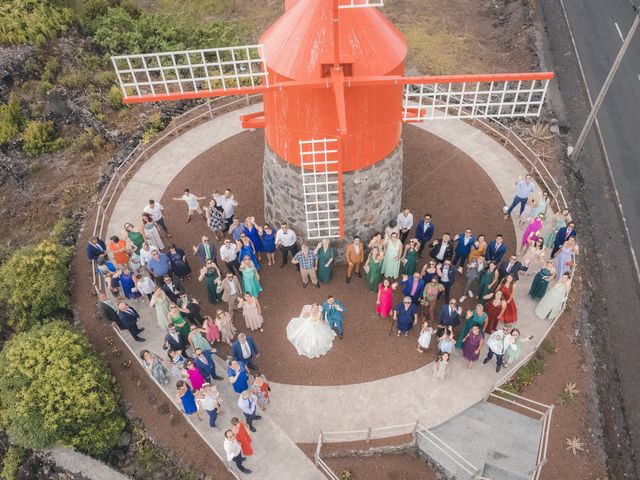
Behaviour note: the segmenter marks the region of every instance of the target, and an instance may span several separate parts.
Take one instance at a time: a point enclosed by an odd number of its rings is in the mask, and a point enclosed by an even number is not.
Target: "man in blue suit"
[[[569,238],[576,237],[575,222],[570,222],[567,226],[560,228],[555,236],[553,249],[551,253],[551,258],[553,258],[557,252]]]
[[[138,335],[145,329],[137,326],[137,321],[140,317],[136,310],[125,303],[121,302],[118,306],[118,317],[123,328],[129,331],[135,340],[139,342],[143,342],[146,340]]]
[[[467,228],[464,232],[459,234],[454,237],[453,241],[457,242],[452,263],[455,267],[458,263],[461,268],[466,264],[466,261],[475,242],[475,238],[472,234],[471,229]]]
[[[419,272],[415,272],[412,277],[409,278],[407,275],[403,275],[400,283],[404,285],[403,295],[411,297],[413,304],[417,305],[421,298],[425,285],[425,283],[421,276]]]
[[[327,321],[330,327],[337,330],[339,338],[343,339],[343,314],[347,312],[342,303],[330,295],[323,304],[322,309],[323,318]]]
[[[420,246],[418,252],[419,257],[422,258],[423,249],[431,240],[434,234],[435,229],[435,225],[431,221],[431,214],[426,213],[423,218],[417,223],[415,234],[415,238],[420,241]]]
[[[495,240],[490,241],[487,247],[485,254],[485,260],[488,262],[495,262],[497,266],[501,261],[507,249],[503,242],[503,234],[497,234]]]
[[[97,237],[92,237],[89,241],[86,246],[86,255],[90,261],[96,261],[102,255],[106,256],[107,252],[105,242]]]
[[[460,316],[462,312],[462,307],[456,307],[456,299],[451,299],[448,304],[442,306],[438,315],[438,326],[446,326],[455,327],[459,325],[460,321]]]
[[[198,368],[205,381],[209,382],[211,379],[216,380],[222,380],[223,378],[217,375],[216,372],[214,359],[213,359],[211,350],[206,350],[204,351],[198,347],[195,351],[194,365]]]
[[[253,363],[253,359],[260,355],[258,348],[251,336],[247,336],[243,333],[239,333],[237,339],[232,345],[232,355],[234,359],[240,362],[244,362],[251,370],[258,370],[258,367]]]

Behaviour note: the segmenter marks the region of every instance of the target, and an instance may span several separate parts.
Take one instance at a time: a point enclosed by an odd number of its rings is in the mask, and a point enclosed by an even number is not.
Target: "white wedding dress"
[[[336,334],[322,317],[322,310],[319,306],[305,305],[302,310],[300,316],[292,319],[287,326],[287,337],[296,349],[298,354],[311,358],[317,358],[327,353],[332,347],[332,343]]]

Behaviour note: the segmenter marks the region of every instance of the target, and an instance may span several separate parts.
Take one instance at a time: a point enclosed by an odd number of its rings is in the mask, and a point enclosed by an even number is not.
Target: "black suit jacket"
[[[122,325],[120,321],[117,309],[112,307],[109,305],[98,300],[96,305],[99,317],[104,321],[109,323],[116,322],[122,330]]]
[[[440,250],[442,240],[438,240],[432,243],[432,248],[430,252],[430,256],[435,260],[439,262],[441,261],[436,257]],[[453,251],[453,242],[449,241],[444,253],[444,257],[442,261],[449,259],[451,259]]]
[[[177,303],[178,298],[178,294],[177,294],[166,284],[164,282],[161,288],[168,297],[173,303]],[[183,291],[183,286],[180,281],[176,279],[176,280],[173,281],[173,286],[179,291]]]
[[[136,310],[132,307],[128,307],[128,311],[118,311],[118,317],[122,325],[126,329],[137,328],[137,320],[139,319],[139,315]]]
[[[104,241],[98,239],[97,244],[101,249],[90,243],[87,243],[86,250],[86,255],[90,261],[94,261],[98,259],[102,254],[107,254],[106,246]]]
[[[447,303],[441,307],[438,317],[438,325],[450,326],[454,327],[459,325],[460,321],[459,319],[459,315],[456,308],[453,309],[453,312],[450,311],[450,307]]]
[[[509,272],[505,271],[510,261],[503,261],[498,268],[499,276],[499,280],[501,280],[509,274],[513,275],[514,281],[519,281],[519,271],[526,271],[529,269],[518,261],[512,266]]]
[[[178,333],[178,338],[177,342],[170,333],[167,333],[164,338],[164,342],[163,349],[167,350],[167,349],[184,352],[188,344],[188,339],[184,338],[182,334]]]

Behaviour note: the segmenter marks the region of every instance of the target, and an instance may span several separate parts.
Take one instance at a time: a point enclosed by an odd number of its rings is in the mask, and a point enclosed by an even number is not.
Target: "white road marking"
[[[620,37],[622,42],[624,42],[624,37],[617,22],[614,22],[615,28],[616,28],[618,33]]]

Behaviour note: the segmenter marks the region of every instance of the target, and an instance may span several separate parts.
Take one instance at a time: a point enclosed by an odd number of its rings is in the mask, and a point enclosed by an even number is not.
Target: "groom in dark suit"
[[[121,302],[118,306],[118,317],[124,329],[128,330],[136,341],[143,342],[146,340],[138,335],[138,334],[145,330],[137,326],[137,321],[140,317],[136,310],[125,303]]]
[[[571,221],[568,225],[559,229],[555,237],[553,247],[551,254],[551,258],[555,257],[557,252],[563,245],[568,239],[576,236],[575,223]]]
[[[459,325],[460,321],[460,316],[462,312],[462,307],[456,307],[456,299],[451,299],[449,303],[442,306],[439,313],[438,318],[438,325],[446,327],[455,327]]]
[[[253,363],[253,359],[257,357],[260,354],[256,344],[251,336],[247,336],[243,333],[239,333],[237,338],[239,339],[232,344],[232,355],[235,360],[245,362],[248,367],[253,370],[258,370],[258,367]]]
[[[487,247],[485,254],[485,260],[488,262],[495,262],[497,266],[501,261],[507,249],[503,242],[503,234],[497,234],[495,240],[490,241]]]

